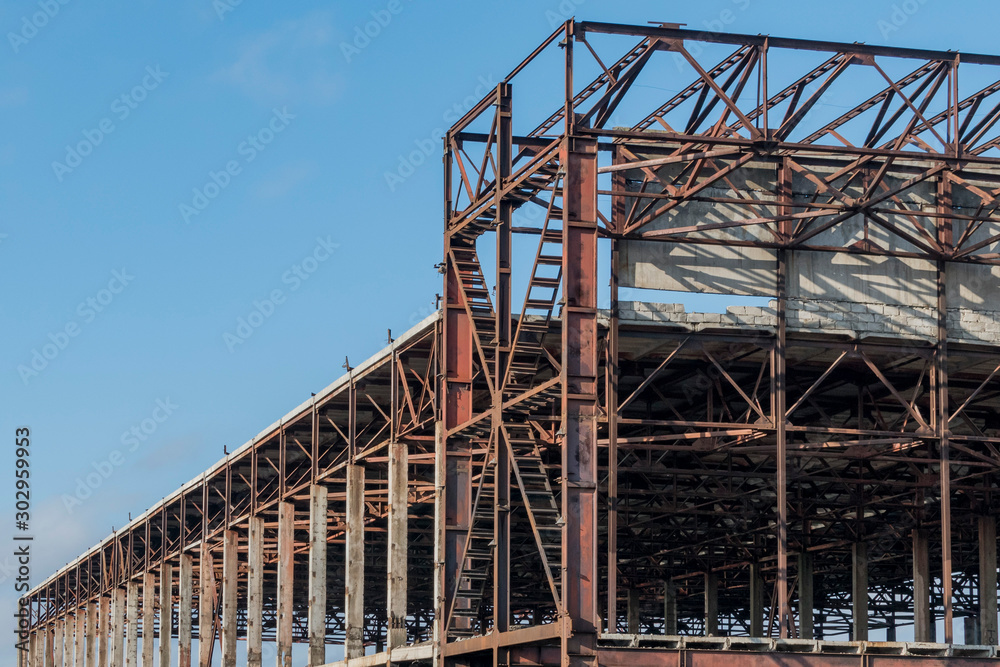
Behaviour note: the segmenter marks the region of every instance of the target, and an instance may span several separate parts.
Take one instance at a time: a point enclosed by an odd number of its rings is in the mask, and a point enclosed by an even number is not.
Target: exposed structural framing
[[[192,636],[198,637],[198,664],[234,665],[237,641],[248,641],[249,665],[260,665],[262,640],[275,642],[279,665],[290,667],[293,644],[302,643],[313,666],[330,659],[329,643],[353,664],[520,665],[718,664],[741,650],[741,664],[782,665],[779,653],[794,653],[799,665],[941,664],[997,664],[997,518],[1000,506],[1000,306],[991,309],[1000,281],[1000,57],[687,31],[671,25],[646,27],[568,21],[450,129],[445,138],[445,229],[441,311],[31,593],[33,665],[60,651],[68,633],[90,638],[115,667],[141,653],[144,667],[153,657],[152,638],[178,637],[179,665],[192,665]],[[714,315],[619,299],[632,286],[771,297],[773,305]],[[535,118],[547,95],[556,112]]]

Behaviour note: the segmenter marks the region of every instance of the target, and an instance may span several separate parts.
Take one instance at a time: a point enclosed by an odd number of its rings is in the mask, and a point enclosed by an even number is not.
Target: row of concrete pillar
[[[982,516],[979,520],[979,617],[967,625],[966,643],[996,644],[998,639],[997,552],[996,519]],[[931,583],[928,535],[926,531],[916,529],[913,533],[913,582],[914,640],[920,642],[934,642],[934,626],[930,600]],[[869,625],[868,594],[868,545],[860,541],[852,546],[852,638],[862,642],[868,639]],[[799,638],[810,639],[814,638],[813,619],[813,556],[809,552],[798,555]],[[758,563],[750,566],[749,606],[750,616],[750,636],[759,637],[764,636],[764,580]],[[719,634],[718,586],[720,577],[714,571],[705,574],[704,591],[705,634],[712,637]],[[668,635],[677,635],[677,590],[672,580],[664,583],[664,632]],[[637,589],[628,590],[628,627],[630,633],[639,633],[639,597]]]
[[[157,572],[147,572],[69,614],[33,630],[19,664],[28,667],[153,667],[156,655],[160,666],[190,667],[192,660],[194,597],[194,558],[189,552],[179,555],[176,580],[173,563],[163,563]],[[238,531],[234,528],[223,532],[221,587],[216,584],[213,551],[203,544],[200,553],[198,591],[198,666],[210,666],[218,635],[223,667],[237,667],[241,578]],[[345,659],[364,656],[364,575],[365,469],[360,465],[349,465],[346,472],[345,587],[344,593]],[[387,647],[391,649],[406,643],[407,588],[407,458],[405,445],[393,444],[390,460]],[[311,665],[326,664],[328,497],[328,487],[315,484],[310,488],[308,566],[308,658]],[[294,577],[295,573],[295,505],[284,501],[278,505],[277,546],[277,650],[279,667],[292,666]],[[263,518],[254,516],[245,528],[248,550],[245,584],[247,667],[262,667],[262,626],[264,606],[265,526]],[[178,655],[172,663],[171,636],[176,617]],[[144,639],[139,653],[139,628]]]

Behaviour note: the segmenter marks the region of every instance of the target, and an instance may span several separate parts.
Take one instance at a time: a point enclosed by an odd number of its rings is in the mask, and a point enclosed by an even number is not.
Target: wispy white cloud
[[[240,45],[232,63],[216,72],[215,79],[237,87],[253,98],[267,101],[328,103],[334,100],[340,88],[341,76],[338,71],[338,52],[333,43],[335,32],[332,12],[313,12],[297,19],[282,21],[270,29],[247,37]]]

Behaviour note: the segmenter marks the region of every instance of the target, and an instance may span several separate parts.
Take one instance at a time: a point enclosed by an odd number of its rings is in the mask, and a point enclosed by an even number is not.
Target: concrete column
[[[763,592],[764,584],[760,565],[755,563],[750,566],[749,608],[750,620],[750,635],[753,637],[764,637],[764,596]]]
[[[192,621],[193,593],[193,559],[191,555],[182,553],[179,558],[178,603],[178,667],[191,667]],[[160,667],[167,667],[165,664]]]
[[[199,620],[198,624],[199,632],[199,667],[211,667],[211,657],[215,640],[216,590],[213,556],[207,544],[203,543],[200,550],[199,573],[199,595],[198,606]]]
[[[387,592],[387,646],[389,650],[407,644],[407,634],[405,621],[407,614],[408,521],[408,449],[405,443],[394,442],[390,444],[388,477],[389,487]]]
[[[262,625],[263,603],[264,533],[264,519],[254,516],[249,519],[248,557],[247,624],[247,645],[248,667],[262,667]]]
[[[282,501],[279,505],[278,538],[278,588],[277,667],[292,667],[292,630],[293,608],[294,566],[294,504]]]
[[[74,630],[75,624],[73,616],[68,614],[62,618],[63,627],[62,656],[64,667],[74,667],[74,660],[75,656],[74,645]]]
[[[309,546],[308,617],[309,665],[322,665],[326,663],[325,639],[326,635],[327,589],[327,547],[328,491],[327,487],[315,484],[310,487]]]
[[[664,581],[664,629],[665,635],[678,635],[677,622],[677,602],[676,585],[670,580]]]
[[[346,632],[345,659],[357,658],[364,655],[363,633],[364,629],[364,516],[365,512],[364,501],[365,471],[363,466],[350,463],[347,467],[347,515],[346,538],[345,589]]]
[[[130,580],[127,585],[125,651],[125,667],[138,667],[138,632],[139,618],[138,614],[139,598],[139,583],[135,580]]]
[[[36,667],[37,637],[37,632],[29,632],[26,658],[19,660],[19,665],[26,665],[26,667]]]
[[[141,661],[142,667],[154,667],[155,627],[156,604],[155,585],[155,572],[149,571],[143,575],[141,624],[142,630],[142,644]]]
[[[91,601],[86,608],[86,620],[85,639],[84,660],[83,664],[87,667],[95,667],[97,655],[96,651],[97,633],[97,624],[99,605],[98,601]]]
[[[813,555],[809,552],[801,552],[798,557],[798,588],[799,610],[799,637],[803,639],[814,639],[813,622],[814,600],[814,572]]]
[[[54,667],[55,643],[55,630],[53,626],[48,626],[45,631],[45,650],[44,663],[45,667]]]
[[[85,667],[87,643],[87,629],[86,624],[88,607],[85,605],[77,609],[76,618],[75,647],[76,652],[75,663],[76,667]]]
[[[912,534],[913,544],[913,589],[914,611],[914,640],[918,642],[932,642],[934,634],[932,618],[930,608],[930,591],[931,583],[929,565],[929,558],[928,537],[926,531],[920,530],[914,530]]]
[[[173,569],[171,564],[165,562],[161,567],[159,579],[159,654],[159,666],[164,667],[169,667],[171,654],[171,642],[173,623]]]
[[[96,667],[108,667],[109,649],[111,638],[111,614],[110,612],[111,596],[102,596],[99,600],[97,632],[97,660]]]
[[[998,636],[997,551],[996,517],[986,516],[979,518],[979,588],[980,610],[979,626],[980,634],[980,643],[986,645],[998,645]]]
[[[630,587],[627,592],[627,625],[629,634],[640,634],[640,611],[641,604],[640,591],[634,587]]]
[[[53,644],[54,648],[53,655],[53,667],[65,667],[65,621],[63,617],[58,617],[55,623]]]
[[[705,636],[718,636],[718,573],[708,572],[705,575],[705,597],[704,601],[705,617]]]
[[[980,635],[979,618],[975,616],[967,616],[963,618],[963,643],[967,645],[975,645],[981,643],[979,639]]]
[[[852,559],[852,599],[853,621],[853,641],[868,641],[868,553],[867,544],[863,542],[853,544]]]
[[[126,593],[124,588],[115,588],[111,602],[111,637],[109,647],[110,667],[124,667],[125,662],[123,649],[124,623],[126,600]]]
[[[222,667],[236,667],[238,583],[238,533],[232,529],[224,531],[223,550],[222,597],[221,638]]]

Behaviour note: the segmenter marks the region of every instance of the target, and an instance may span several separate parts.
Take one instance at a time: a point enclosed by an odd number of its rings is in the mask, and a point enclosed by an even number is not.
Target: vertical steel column
[[[453,158],[452,137],[449,130],[444,139],[444,250],[445,266],[443,289],[439,384],[436,403],[438,422],[435,426],[436,455],[435,540],[435,629],[433,649],[435,664],[443,664],[442,646],[448,642],[448,612],[452,608],[460,557],[465,536],[471,524],[471,465],[468,441],[448,438],[448,431],[472,416],[472,380],[473,326],[462,304],[457,269],[451,256],[453,237],[447,232],[452,214],[452,166]]]
[[[750,626],[750,636],[755,637],[764,637],[764,592],[763,594],[764,582],[759,563],[755,563],[750,566],[749,606]]]
[[[193,555],[182,553],[179,558],[178,605],[178,667],[191,667],[193,588]]]
[[[388,478],[389,490],[387,588],[387,650],[406,645],[407,639],[406,618],[407,614],[408,556],[408,448],[406,443],[392,442],[389,446],[389,461]]]
[[[913,552],[913,603],[914,625],[914,640],[918,642],[928,642],[933,641],[933,622],[930,606],[930,594],[931,582],[929,564],[929,556],[928,537],[925,530],[915,529],[912,534]]]
[[[111,602],[111,613],[110,664],[111,667],[124,667],[123,639],[124,635],[125,590],[119,587],[114,590]]]
[[[640,634],[641,610],[641,602],[640,591],[634,587],[630,587],[627,591],[627,630],[629,634]]]
[[[856,641],[868,641],[868,635],[868,550],[866,542],[855,542],[852,547],[852,594],[851,601],[853,622],[852,626],[853,630],[852,639]]]
[[[276,632],[277,636],[277,667],[292,667],[292,650],[294,571],[294,503],[282,501],[278,506],[278,534],[277,538],[278,556],[278,620]]]
[[[619,374],[618,364],[619,336],[619,281],[620,259],[619,239],[611,238],[610,315],[605,367],[606,387],[606,411],[608,427],[607,538],[607,613],[606,628],[608,632],[617,632],[617,581],[618,575],[617,554],[618,506],[618,396]],[[624,208],[625,198],[617,195],[613,200],[612,217],[614,231],[618,231],[624,223],[625,212]],[[626,191],[625,171],[617,171],[612,176],[613,190]],[[619,150],[615,148],[613,162],[617,164],[621,161]]]
[[[159,666],[168,667],[170,663],[171,651],[171,641],[174,617],[173,604],[173,566],[165,561],[161,566],[159,580]]]
[[[328,490],[326,486],[314,484],[310,487],[309,571],[308,594],[308,619],[309,665],[324,665],[326,661],[327,574],[327,534],[328,512]]]
[[[238,583],[238,533],[234,530],[225,530],[223,536],[222,604],[221,635],[222,667],[236,667]]]
[[[440,611],[442,620],[453,606],[459,568],[466,537],[471,525],[472,494],[471,481],[471,456],[468,438],[448,437],[447,432],[472,417],[473,326],[461,301],[457,266],[449,261],[447,269],[443,359],[444,365],[444,396],[442,408],[443,415],[446,476],[444,499],[445,506],[444,525],[445,556],[443,585],[444,605]],[[441,644],[446,641],[447,627],[442,628]],[[469,622],[463,618],[459,622]]]
[[[940,451],[940,490],[942,557],[942,594],[944,606],[944,643],[953,643],[952,545],[951,514],[950,421],[948,368],[947,289],[947,262],[942,258],[937,260],[937,347],[935,357],[936,402],[934,408]],[[938,179],[936,209],[945,216],[950,215],[952,197],[950,181],[945,176]],[[937,224],[938,242],[947,254],[952,251],[952,222],[950,218],[940,217]]]
[[[511,236],[512,201],[504,198],[502,193],[512,169],[512,108],[511,86],[504,82],[497,86],[497,164],[498,176],[495,189],[495,205],[497,212],[496,241],[496,330],[494,384],[496,395],[493,405],[492,430],[496,453],[494,471],[494,528],[493,599],[494,631],[507,632],[510,621],[510,489],[511,465],[508,448],[502,433],[504,378],[511,350]],[[498,654],[496,662],[502,661]]]
[[[110,606],[110,597],[102,595],[98,601],[98,621],[96,630],[97,632],[97,658],[96,667],[108,667],[109,643],[111,639],[110,627],[111,623]]]
[[[597,633],[600,626],[597,604],[597,483],[598,343],[597,320],[597,140],[568,136],[563,141],[560,158],[564,169],[563,246],[564,306],[562,312],[562,511],[564,520],[562,553],[564,622],[563,631],[563,660],[566,665],[593,664]],[[568,78],[572,73],[572,59],[568,54]],[[573,37],[568,34],[567,52]],[[573,90],[569,82],[568,95]]]
[[[787,445],[786,422],[787,401],[786,352],[787,322],[787,250],[783,247],[777,250],[777,323],[772,366],[773,380],[773,417],[775,429],[776,451],[777,557],[777,616],[780,638],[788,638],[791,625],[791,615],[788,597],[788,517],[787,488]],[[783,203],[781,207],[782,215],[790,214],[791,186],[791,171],[786,161],[782,161],[779,173],[778,194]],[[791,229],[787,221],[779,223],[782,239],[787,242],[791,235]]]
[[[447,483],[446,460],[446,443],[444,423],[440,418],[435,423],[434,495],[434,580],[433,584],[434,606],[432,657],[434,666],[443,664],[442,646],[446,642],[447,628],[444,619],[447,596],[445,591],[446,569],[446,487]],[[435,393],[440,397],[440,392]]]
[[[718,591],[719,575],[714,572],[706,572],[704,576],[705,587],[704,594],[705,636],[709,637],[718,635]]]
[[[997,584],[997,547],[996,516],[981,516],[978,521],[979,553],[979,599],[980,617],[979,621],[980,643],[986,645],[998,645],[998,607]]]
[[[670,636],[677,635],[678,631],[677,624],[677,593],[676,586],[672,580],[666,580],[664,583],[664,634]]]
[[[364,656],[364,574],[365,570],[364,555],[364,524],[365,508],[364,501],[365,479],[365,469],[363,465],[352,463],[347,465],[347,513],[345,561],[345,660]]]
[[[125,667],[138,667],[138,630],[139,620],[138,616],[139,600],[139,581],[132,579],[127,582],[125,653]]]
[[[799,616],[799,639],[814,639],[813,623],[814,603],[814,561],[812,553],[803,550],[798,557],[798,594]]]
[[[143,576],[142,593],[142,610],[141,614],[142,620],[142,667],[153,667],[154,661],[156,600],[155,581],[155,573],[151,571],[146,571]]]
[[[216,594],[216,588],[213,557],[207,542],[203,539],[200,552],[199,567],[199,593],[198,606],[199,620],[198,624],[199,632],[199,667],[210,667],[215,640]]]
[[[249,528],[247,594],[247,657],[248,667],[262,667],[263,576],[264,560],[264,520],[259,516],[252,516],[249,520]]]

